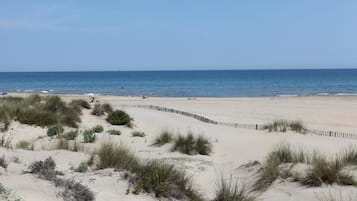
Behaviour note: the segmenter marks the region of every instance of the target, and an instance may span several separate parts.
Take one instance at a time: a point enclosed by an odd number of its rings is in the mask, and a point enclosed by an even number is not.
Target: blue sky
[[[357,68],[357,1],[332,0],[223,0],[219,1],[207,0],[129,0],[125,1],[55,0],[0,0],[0,71],[55,71],[88,70],[159,70],[200,69],[246,69],[269,68]]]

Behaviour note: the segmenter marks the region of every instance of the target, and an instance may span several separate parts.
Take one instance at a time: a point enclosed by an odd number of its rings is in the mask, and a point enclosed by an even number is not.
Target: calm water
[[[78,94],[91,93],[101,94],[162,96],[179,97],[222,97],[292,95],[357,95],[357,69],[352,70],[241,70],[207,71],[168,71],[112,72],[65,72],[21,73],[0,73],[0,91],[21,92],[38,92],[42,90],[46,90],[52,93],[74,93]]]

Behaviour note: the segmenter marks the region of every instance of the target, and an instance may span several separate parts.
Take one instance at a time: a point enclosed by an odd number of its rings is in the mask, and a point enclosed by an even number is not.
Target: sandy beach
[[[220,177],[237,179],[243,184],[249,184],[254,178],[253,172],[241,166],[255,161],[263,161],[266,155],[279,143],[287,143],[308,150],[317,150],[322,153],[334,155],[349,146],[356,145],[357,140],[295,133],[290,131],[283,133],[229,127],[209,124],[181,115],[133,107],[126,107],[122,105],[157,105],[198,114],[217,121],[253,124],[265,124],[277,119],[297,120],[302,122],[309,129],[331,130],[345,132],[357,133],[357,97],[348,96],[332,97],[270,97],[248,98],[152,98],[109,96],[98,96],[100,103],[110,103],[114,109],[119,109],[128,113],[134,120],[134,128],[111,125],[105,121],[105,117],[97,117],[90,114],[90,110],[83,110],[81,128],[82,130],[98,125],[103,125],[105,133],[97,135],[98,140],[93,144],[85,144],[80,151],[76,152],[54,149],[53,140],[47,139],[46,128],[22,125],[17,122],[12,122],[9,130],[3,133],[7,136],[12,136],[12,143],[16,144],[19,140],[28,140],[33,142],[34,150],[7,149],[0,146],[0,156],[4,155],[10,160],[6,171],[0,168],[0,180],[3,185],[22,200],[35,201],[62,200],[58,197],[56,187],[48,181],[41,180],[30,174],[23,173],[31,162],[44,159],[50,156],[55,160],[58,170],[63,172],[65,178],[72,178],[87,186],[94,192],[97,201],[128,200],[158,200],[151,194],[127,194],[128,182],[120,176],[121,173],[111,169],[93,170],[83,173],[74,172],[72,168],[78,166],[82,162],[88,160],[92,151],[99,147],[104,142],[109,141],[125,145],[143,160],[152,159],[161,159],[187,172],[192,178],[194,187],[208,200],[213,200]],[[345,196],[357,194],[357,189],[353,187],[336,185],[326,185],[308,188],[297,183],[283,180],[276,180],[266,191],[256,194],[258,200],[267,201],[311,201],[319,201],[319,195],[339,192]],[[189,131],[205,136],[213,144],[213,153],[207,156],[201,155],[190,156],[176,152],[171,152],[169,143],[160,147],[152,146],[153,140],[164,130],[185,134]],[[66,101],[79,98],[89,100],[86,95],[59,95]],[[130,133],[134,130],[144,131],[146,135],[142,138],[132,137]],[[118,129],[123,133],[119,136],[112,136],[105,132],[112,128]],[[9,94],[16,96],[27,96],[27,94]],[[15,158],[20,161],[14,163]]]

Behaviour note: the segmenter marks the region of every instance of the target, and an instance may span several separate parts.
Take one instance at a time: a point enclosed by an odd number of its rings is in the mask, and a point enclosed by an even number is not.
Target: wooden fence
[[[178,114],[196,119],[202,122],[212,124],[230,127],[247,129],[256,130],[264,130],[264,125],[258,124],[249,124],[235,123],[223,122],[215,121],[213,120],[200,115],[175,109],[158,106],[152,105],[121,105],[121,107],[133,107],[142,108],[172,113]],[[322,136],[334,137],[343,138],[356,139],[357,141],[357,133],[343,132],[335,131],[331,131],[312,129],[308,129],[307,128],[306,133],[311,134]]]

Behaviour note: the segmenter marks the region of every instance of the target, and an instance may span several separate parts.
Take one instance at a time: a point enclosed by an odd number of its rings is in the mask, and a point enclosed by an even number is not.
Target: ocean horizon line
[[[167,69],[163,70],[159,69],[158,70],[154,69],[144,70],[82,70],[66,71],[68,70],[62,71],[56,71],[58,70],[52,71],[0,71],[0,73],[68,73],[66,72],[71,73],[92,72],[186,72],[207,71],[258,71],[308,71],[329,70],[357,70],[357,67],[353,67],[349,68],[263,68],[241,69]]]

